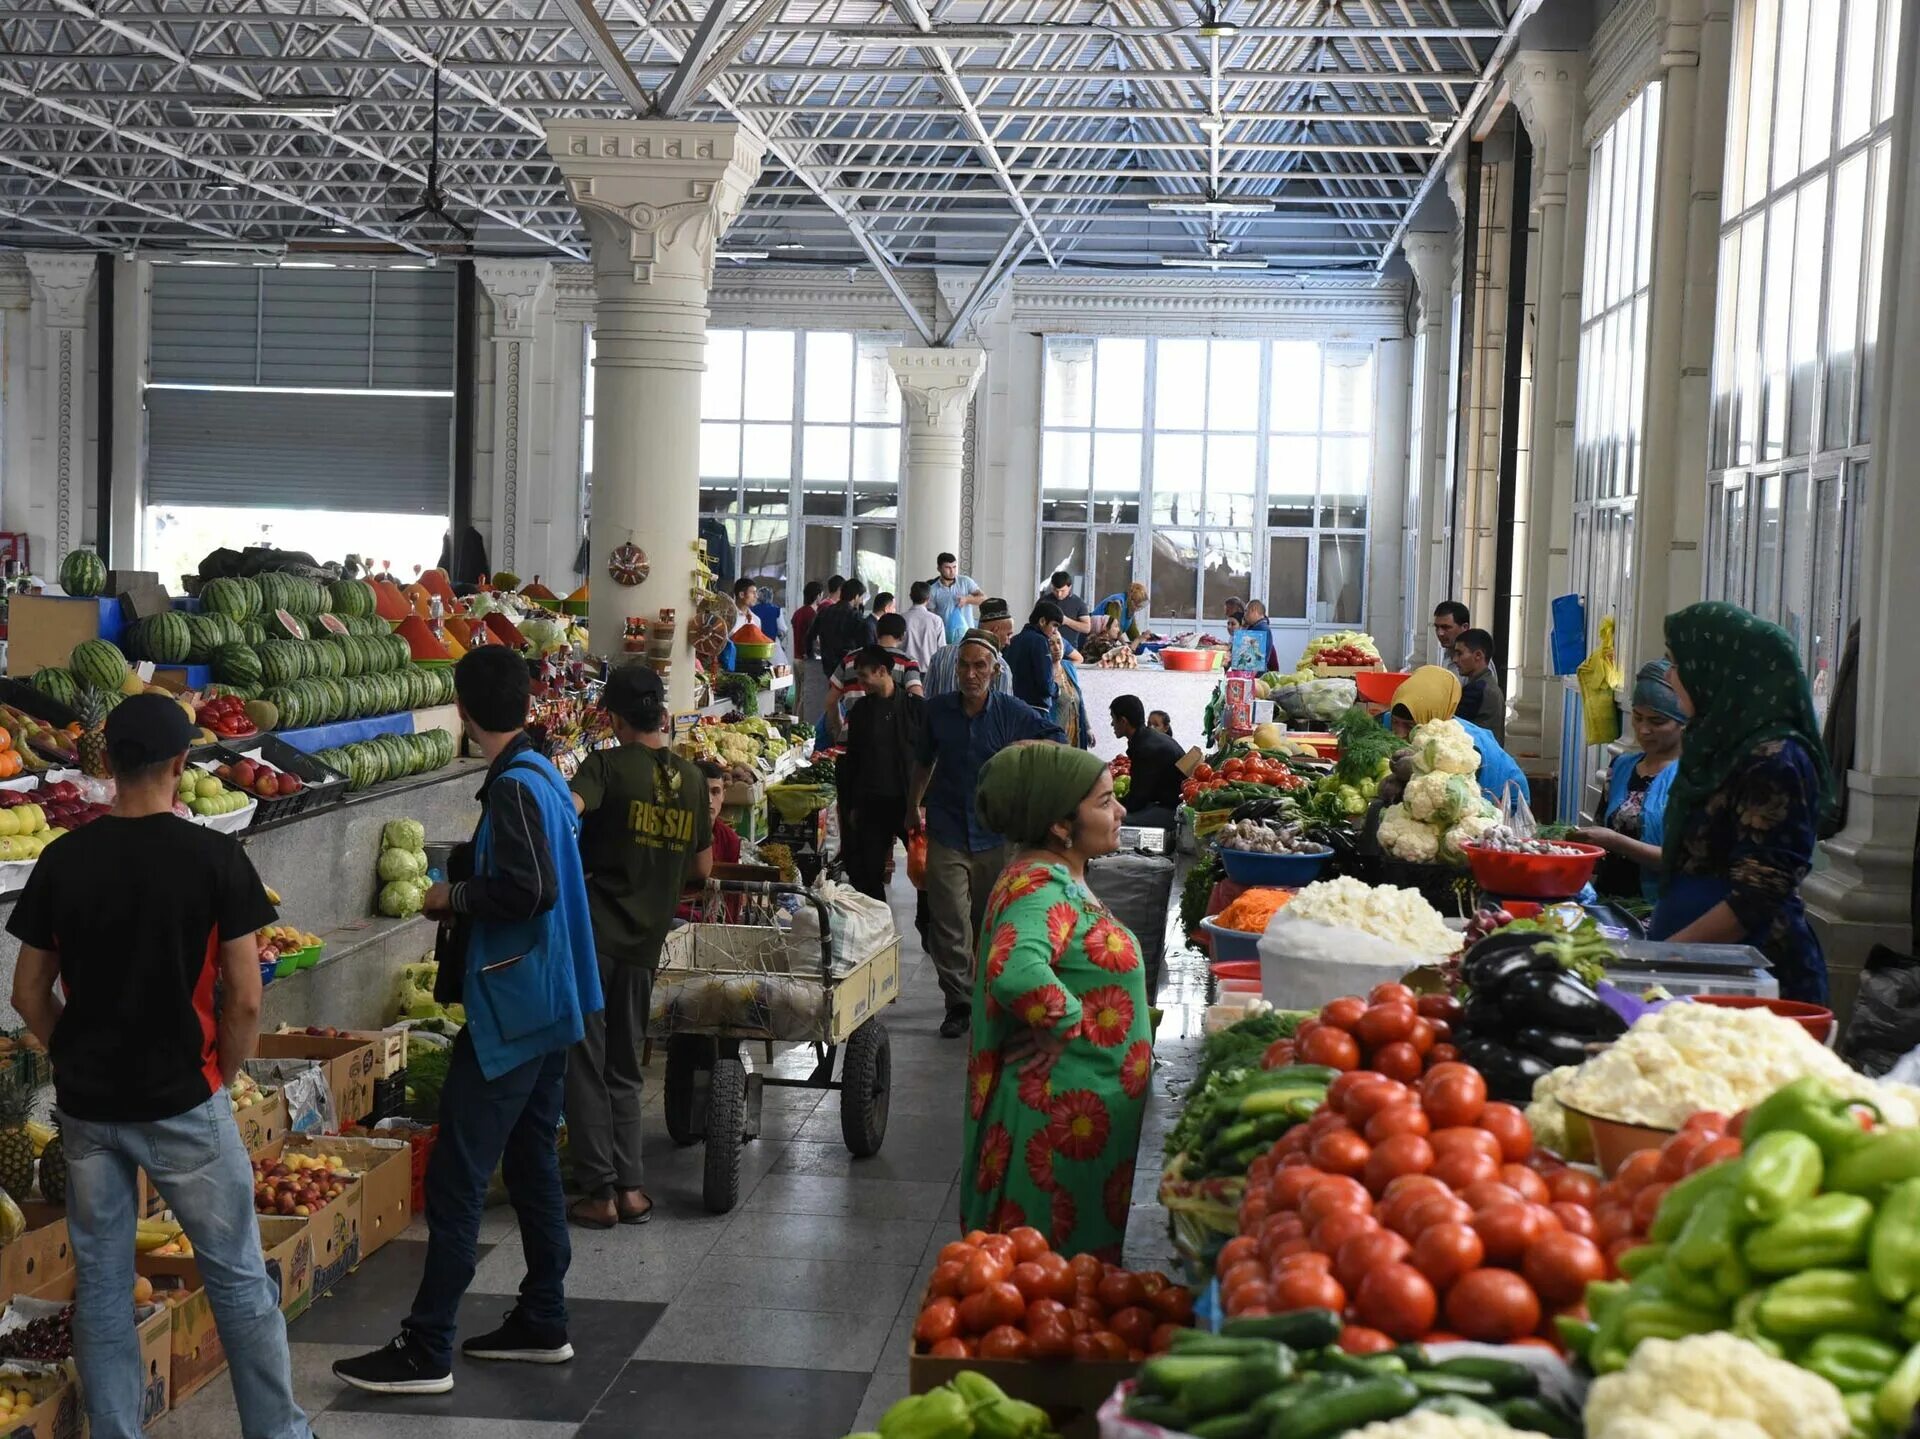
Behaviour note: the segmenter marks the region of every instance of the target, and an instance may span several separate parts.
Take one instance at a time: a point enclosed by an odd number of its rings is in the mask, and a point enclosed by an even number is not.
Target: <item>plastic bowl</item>
[[[1248,961],[1214,962],[1210,968],[1223,993],[1245,993],[1258,994],[1261,989],[1261,974],[1259,961]]]
[[[1600,847],[1565,841],[1555,841],[1580,852],[1572,855],[1535,855],[1483,848],[1477,845],[1465,846],[1465,854],[1474,879],[1480,890],[1494,895],[1558,901],[1578,894],[1589,881],[1598,862],[1605,852]]]
[[[1828,1041],[1835,1023],[1835,1015],[1831,1009],[1807,1002],[1747,995],[1700,994],[1692,997],[1692,1002],[1736,1009],[1764,1008],[1783,1018],[1791,1019],[1806,1029],[1814,1039],[1824,1044]]]
[[[1217,852],[1228,877],[1239,883],[1251,886],[1296,888],[1314,881],[1334,853],[1330,848],[1299,854],[1271,854],[1222,847]]]
[[[1673,1129],[1630,1123],[1600,1116],[1561,1101],[1568,1114],[1585,1122],[1591,1134],[1596,1162],[1604,1177],[1611,1178],[1633,1153],[1659,1148],[1678,1131]]]
[[[773,643],[747,643],[735,642],[735,649],[737,657],[742,660],[766,661],[771,659],[775,647]]]
[[[1207,935],[1209,952],[1214,970],[1218,973],[1222,964],[1250,962],[1254,968],[1254,978],[1258,977],[1258,949],[1261,933],[1221,928],[1210,917],[1202,920],[1199,927]]]
[[[1406,672],[1358,671],[1352,677],[1359,699],[1384,707],[1391,703],[1393,695],[1401,684],[1410,677]]]
[[[1209,648],[1189,649],[1168,647],[1159,651],[1162,665],[1169,671],[1200,672],[1209,671],[1215,667],[1217,657],[1225,652]]]

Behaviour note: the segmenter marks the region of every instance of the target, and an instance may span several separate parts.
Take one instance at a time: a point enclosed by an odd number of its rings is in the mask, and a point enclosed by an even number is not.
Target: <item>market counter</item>
[[[1204,711],[1222,677],[1219,671],[1200,672],[1170,671],[1155,667],[1132,669],[1105,669],[1089,664],[1076,666],[1094,739],[1093,752],[1108,761],[1125,752],[1125,744],[1114,737],[1109,707],[1112,699],[1125,694],[1138,695],[1147,713],[1159,708],[1168,712],[1175,738],[1184,746],[1206,746],[1203,724]]]

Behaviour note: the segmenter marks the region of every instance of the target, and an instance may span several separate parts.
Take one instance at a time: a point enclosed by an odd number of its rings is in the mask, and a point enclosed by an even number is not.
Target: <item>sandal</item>
[[[637,1210],[631,1211],[620,1208],[616,1199],[616,1210],[618,1214],[618,1222],[622,1225],[643,1225],[650,1221],[654,1206],[651,1196],[647,1196],[645,1207]]]
[[[614,1218],[606,1217],[604,1212],[592,1207],[604,1202],[590,1198],[578,1201],[567,1209],[567,1218],[569,1222],[583,1228],[595,1230],[612,1230],[617,1222],[617,1208]]]

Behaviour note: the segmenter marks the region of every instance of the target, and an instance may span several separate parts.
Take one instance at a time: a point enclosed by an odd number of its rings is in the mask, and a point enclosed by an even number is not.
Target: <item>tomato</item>
[[[1303,1125],[1290,1132],[1302,1133],[1308,1142],[1326,1133],[1349,1131],[1352,1127],[1340,1111],[1330,1107],[1324,1107],[1318,1111]]]
[[[1033,1358],[1064,1359],[1073,1356],[1074,1331],[1063,1312],[1058,1315],[1036,1317],[1030,1307],[1026,1328]]]
[[[1369,1081],[1348,1090],[1339,1106],[1342,1115],[1355,1130],[1361,1130],[1373,1116],[1385,1108],[1412,1102],[1414,1096],[1403,1083],[1384,1078]]]
[[[1394,1077],[1409,1083],[1420,1078],[1423,1062],[1420,1051],[1414,1044],[1406,1040],[1400,1040],[1382,1046],[1373,1052],[1373,1062],[1378,1069]]]
[[[1367,1008],[1365,1001],[1349,996],[1336,999],[1323,1006],[1319,1013],[1320,1023],[1351,1033]]]
[[[1427,1175],[1406,1175],[1389,1182],[1382,1196],[1385,1201],[1391,1202],[1411,1192],[1421,1194],[1450,1194],[1445,1185]]]
[[[1272,1277],[1277,1279],[1279,1275],[1296,1268],[1311,1268],[1323,1273],[1332,1273],[1332,1256],[1316,1250],[1308,1250],[1282,1257],[1274,1263]]]
[[[973,1344],[964,1338],[954,1337],[937,1342],[929,1351],[931,1357],[946,1359],[967,1359],[975,1357],[976,1352]]]
[[[1452,1043],[1454,1035],[1454,1023],[1443,1019],[1428,1019],[1424,1021],[1430,1027],[1432,1041],[1435,1046]],[[1453,1062],[1459,1062],[1457,1054],[1451,1058]]]
[[[914,1329],[914,1337],[916,1341],[930,1345],[951,1337],[956,1333],[959,1324],[958,1305],[951,1297],[940,1297],[930,1301],[917,1317]]]
[[[1476,1211],[1499,1204],[1525,1202],[1524,1195],[1499,1179],[1475,1183],[1460,1191],[1460,1198]]]
[[[1429,1172],[1453,1189],[1460,1190],[1478,1182],[1495,1179],[1500,1171],[1497,1161],[1483,1152],[1465,1148],[1456,1148],[1449,1152],[1439,1153],[1434,1164]]]
[[[1461,1058],[1459,1049],[1446,1039],[1438,1039],[1425,1057],[1428,1074],[1432,1072],[1434,1068],[1444,1063],[1459,1063]]]
[[[1474,1125],[1487,1102],[1487,1088],[1483,1075],[1468,1066],[1444,1063],[1430,1068],[1421,1083],[1422,1102],[1434,1124],[1442,1128]]]
[[[1409,1264],[1396,1262],[1379,1266],[1367,1273],[1355,1298],[1356,1315],[1363,1324],[1376,1328],[1397,1340],[1408,1341],[1417,1339],[1432,1329],[1438,1310],[1438,1299],[1434,1287],[1420,1271]]]
[[[1131,1346],[1110,1330],[1097,1330],[1090,1335],[1100,1347],[1100,1359],[1104,1362],[1125,1362],[1131,1358]]]
[[[1327,1104],[1337,1110],[1343,1102],[1346,1094],[1352,1089],[1363,1083],[1384,1078],[1378,1071],[1357,1069],[1337,1076],[1327,1087]]]
[[[1476,1126],[1453,1126],[1436,1129],[1430,1136],[1436,1154],[1440,1155],[1465,1150],[1484,1154],[1493,1160],[1496,1166],[1504,1162],[1503,1151],[1498,1139],[1491,1133]]]
[[[1404,1134],[1389,1137],[1374,1148],[1364,1167],[1364,1181],[1369,1191],[1377,1195],[1383,1193],[1389,1181],[1406,1175],[1427,1173],[1437,1161],[1434,1151],[1426,1139],[1416,1135]]]
[[[1300,1237],[1306,1233],[1307,1226],[1298,1214],[1290,1211],[1272,1214],[1260,1224],[1258,1231],[1258,1242],[1262,1257],[1266,1257],[1271,1248],[1291,1239]]]
[[[1589,1208],[1593,1208],[1599,1189],[1599,1184],[1591,1175],[1572,1168],[1563,1168],[1547,1179],[1551,1202],[1576,1204]]]
[[[1184,1327],[1192,1325],[1194,1314],[1194,1303],[1191,1291],[1182,1285],[1170,1284],[1148,1296],[1148,1307],[1159,1320]]]
[[[1364,1139],[1350,1132],[1326,1134],[1315,1140],[1308,1151],[1317,1167],[1333,1175],[1358,1176],[1366,1169],[1372,1151]]]
[[[1486,1104],[1476,1122],[1476,1126],[1492,1134],[1499,1142],[1504,1162],[1517,1163],[1525,1160],[1532,1152],[1534,1146],[1531,1129],[1522,1110],[1514,1105],[1500,1102]]]
[[[1412,1248],[1412,1262],[1436,1288],[1445,1289],[1461,1275],[1479,1267],[1484,1259],[1484,1246],[1476,1230],[1467,1223],[1445,1222],[1431,1225],[1421,1231]]]
[[[1475,1212],[1466,1204],[1450,1194],[1424,1196],[1407,1210],[1401,1231],[1405,1237],[1415,1240],[1428,1227],[1437,1223],[1471,1223]]]
[[[958,1298],[961,1294],[960,1284],[965,1271],[965,1264],[956,1260],[937,1264],[930,1283],[929,1293],[936,1297]]]
[[[1047,1278],[1046,1295],[1063,1303],[1069,1303],[1077,1295],[1077,1279],[1069,1261],[1065,1257],[1049,1251],[1032,1262]]]
[[[1242,1260],[1258,1258],[1258,1241],[1254,1236],[1242,1234],[1228,1240],[1216,1258],[1216,1267],[1220,1273]],[[1076,1257],[1070,1264],[1077,1274],[1080,1258],[1091,1259],[1090,1255]],[[1096,1267],[1099,1261],[1094,1260]]]
[[[1391,1337],[1375,1329],[1355,1324],[1349,1323],[1343,1327],[1337,1346],[1345,1353],[1361,1356],[1386,1352],[1395,1346]]]
[[[1050,1276],[1037,1263],[1023,1262],[1014,1267],[1010,1279],[1030,1305],[1036,1300],[1057,1298],[1052,1294]]]
[[[1029,1302],[1025,1321],[1030,1333],[1035,1324],[1051,1319],[1065,1323],[1069,1312],[1067,1304],[1045,1297]]]
[[[1214,777],[1213,767],[1204,762],[1197,766],[1192,775],[1193,778],[1204,783]]]
[[[1551,1193],[1546,1181],[1534,1171],[1523,1164],[1507,1163],[1501,1167],[1501,1180],[1516,1191],[1529,1202],[1544,1205],[1551,1202]]]
[[[1354,1235],[1339,1246],[1334,1256],[1333,1275],[1350,1292],[1356,1291],[1369,1274],[1378,1267],[1401,1262],[1411,1253],[1412,1247],[1404,1237],[1377,1227],[1370,1231]]]
[[[1353,1028],[1354,1036],[1370,1051],[1376,1051],[1385,1046],[1406,1040],[1410,1034],[1417,1016],[1411,1004],[1394,1001],[1376,1003],[1366,1008]],[[1392,1072],[1375,1063],[1386,1073]]]
[[[1274,1249],[1271,1262],[1276,1264],[1285,1259],[1315,1252],[1309,1237],[1302,1237],[1285,1241]]]
[[[1322,1254],[1333,1256],[1349,1238],[1376,1231],[1380,1228],[1379,1222],[1372,1215],[1352,1210],[1331,1213],[1315,1227],[1310,1237],[1312,1248]]]
[[[1082,1254],[1071,1257],[1070,1266],[1077,1280],[1096,1285],[1105,1272],[1105,1268],[1099,1259],[1090,1254]]]
[[[1222,1289],[1227,1312],[1231,1315],[1237,1315],[1254,1306],[1272,1307],[1274,1293],[1266,1279],[1246,1280],[1229,1289]]]
[[[1091,1294],[1078,1295],[1069,1306],[1069,1312],[1081,1316],[1075,1324],[1076,1331],[1083,1332],[1104,1323],[1106,1314],[1105,1307]]]
[[[1004,1323],[989,1330],[980,1340],[978,1348],[979,1356],[984,1359],[1028,1359],[1032,1353],[1032,1346],[1029,1336],[1021,1329]]]
[[[1276,1206],[1283,1209],[1294,1209],[1311,1186],[1325,1176],[1325,1172],[1309,1165],[1285,1169],[1276,1175],[1270,1188],[1273,1201]]]
[[[1636,1227],[1642,1234],[1650,1230],[1661,1201],[1671,1185],[1661,1182],[1645,1185],[1635,1194],[1630,1211]]]
[[[1287,1271],[1272,1288],[1272,1308],[1277,1312],[1311,1308],[1327,1308],[1339,1313],[1345,1310],[1347,1302],[1346,1291],[1331,1274],[1303,1267]]]
[[[1439,1038],[1433,1022],[1421,1017],[1417,1017],[1405,1040],[1423,1060],[1437,1042]]]
[[[1100,1281],[1096,1289],[1096,1298],[1111,1311],[1141,1304],[1146,1297],[1144,1285],[1138,1275],[1124,1270],[1114,1270],[1107,1273]]]
[[[1368,1004],[1373,1005],[1397,1003],[1413,1007],[1416,1003],[1416,996],[1408,986],[1397,982],[1383,982],[1372,989],[1368,996]]]
[[[944,1246],[938,1253],[937,1262],[942,1264],[952,1262],[964,1264],[976,1251],[972,1244],[960,1241],[955,1241]]]
[[[1009,1279],[1012,1268],[995,1253],[982,1249],[977,1249],[967,1261],[959,1285],[959,1293],[963,1296],[973,1295]]]
[[[1592,1210],[1581,1205],[1565,1201],[1551,1203],[1549,1207],[1566,1232],[1594,1240],[1598,1239],[1598,1226]]]
[[[1283,1039],[1276,1041],[1265,1050],[1260,1061],[1262,1069],[1274,1069],[1287,1067],[1295,1063],[1297,1056],[1297,1046],[1293,1039]]]
[[[1701,1130],[1707,1131],[1711,1137],[1720,1137],[1728,1132],[1730,1125],[1729,1116],[1716,1111],[1705,1110],[1696,1112],[1687,1118],[1682,1127],[1684,1131]]]
[[[998,1325],[1019,1323],[1025,1315],[1025,1301],[1017,1288],[1010,1283],[1002,1282],[968,1296],[959,1303],[960,1327],[968,1334],[982,1334]]]
[[[979,1241],[976,1247],[999,1258],[1009,1273],[1017,1260],[1016,1250],[1013,1240],[1005,1234],[992,1234],[984,1237]]]
[[[1405,1221],[1412,1208],[1422,1200],[1436,1194],[1444,1197],[1450,1194],[1444,1185],[1425,1174],[1409,1174],[1390,1181],[1384,1190],[1376,1214],[1384,1226],[1412,1237]]]
[[[1110,1318],[1109,1323],[1111,1330],[1127,1342],[1129,1349],[1145,1349],[1150,1345],[1154,1328],[1157,1322],[1152,1312],[1143,1306],[1129,1306],[1116,1311]]]
[[[1671,1183],[1685,1176],[1689,1171],[1689,1163],[1693,1155],[1712,1141],[1715,1136],[1703,1130],[1684,1128],[1659,1149],[1659,1160],[1654,1176],[1656,1180]]]
[[[1305,1063],[1343,1070],[1353,1070],[1360,1064],[1360,1048],[1352,1036],[1337,1028],[1323,1027],[1316,1029],[1297,1045],[1299,1056]]]
[[[1483,1244],[1486,1263],[1491,1266],[1518,1267],[1528,1249],[1543,1234],[1543,1226],[1539,1215],[1531,1204],[1497,1204],[1476,1212],[1472,1223]]]
[[[1522,1272],[1546,1305],[1556,1307],[1573,1304],[1583,1298],[1588,1282],[1605,1279],[1608,1271],[1606,1259],[1600,1247],[1591,1240],[1576,1234],[1547,1234],[1530,1248],[1525,1255]]]
[[[1222,1290],[1228,1290],[1249,1279],[1265,1278],[1267,1267],[1262,1261],[1256,1259],[1240,1262],[1219,1272]]]
[[[1622,1255],[1635,1248],[1640,1247],[1647,1242],[1643,1237],[1630,1236],[1612,1240],[1604,1245],[1609,1277],[1619,1277],[1619,1261]]]
[[[1633,1195],[1655,1179],[1661,1157],[1657,1150],[1642,1150],[1631,1154],[1621,1165],[1614,1175],[1612,1181],[1624,1195]]]
[[[1346,1176],[1328,1175],[1309,1188],[1301,1202],[1299,1212],[1309,1226],[1315,1225],[1328,1214],[1341,1209],[1357,1209],[1364,1213],[1372,1213],[1372,1201],[1368,1191],[1355,1179]]]
[[[1604,1244],[1609,1244],[1617,1240],[1635,1236],[1637,1232],[1630,1206],[1624,1204],[1601,1202],[1593,1210],[1597,1239]]]
[[[1740,1157],[1743,1151],[1743,1143],[1738,1137],[1726,1136],[1714,1140],[1694,1152],[1689,1167],[1690,1173],[1706,1167]]]
[[[1182,1326],[1174,1323],[1162,1323],[1154,1329],[1148,1348],[1149,1352],[1155,1354],[1166,1352],[1170,1350]]]
[[[1017,1262],[1030,1262],[1052,1252],[1048,1238],[1034,1227],[1022,1226],[1007,1232],[1007,1237],[1013,1242]]]
[[[1373,1115],[1365,1127],[1364,1136],[1369,1143],[1376,1145],[1391,1137],[1402,1134],[1426,1137],[1430,1132],[1430,1123],[1424,1111],[1415,1102],[1393,1104]]]
[[[1541,1311],[1537,1296],[1521,1276],[1505,1270],[1485,1268],[1470,1272],[1458,1279],[1448,1294],[1445,1312],[1448,1324],[1466,1338],[1491,1343],[1507,1343],[1534,1332],[1539,1325]]]

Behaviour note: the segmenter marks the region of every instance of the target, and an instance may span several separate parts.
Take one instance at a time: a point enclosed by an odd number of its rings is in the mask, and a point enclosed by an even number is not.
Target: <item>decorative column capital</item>
[[[895,348],[888,351],[888,360],[900,389],[910,421],[918,428],[937,431],[950,430],[957,439],[962,434],[967,404],[985,372],[987,357],[985,351],[977,348]]]
[[[1513,101],[1533,147],[1532,192],[1534,206],[1565,205],[1574,149],[1584,111],[1585,57],[1577,52],[1526,50],[1516,53],[1509,73]]]
[[[765,141],[735,125],[663,120],[554,121],[547,126],[548,148],[572,198],[593,235],[597,271],[616,274],[602,259],[618,253],[633,285],[650,286],[659,281],[696,282],[711,289],[716,243],[740,211],[761,170]],[[618,251],[600,242],[612,238],[622,242]]]
[[[96,267],[95,255],[89,253],[29,251],[25,256],[34,294],[43,304],[46,324],[49,328],[83,328]]]
[[[477,259],[475,263],[475,274],[487,292],[495,311],[493,338],[498,341],[528,341],[534,338],[537,307],[552,275],[552,264],[543,260]]]
[[[1455,260],[1455,245],[1451,233],[1414,231],[1402,237],[1402,251],[1415,277],[1422,326],[1440,323],[1451,287]]]

